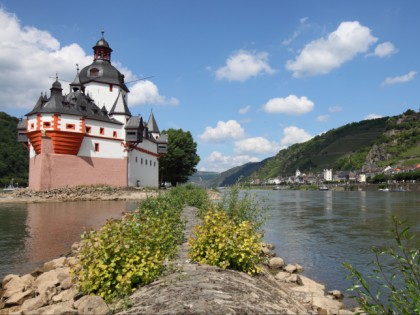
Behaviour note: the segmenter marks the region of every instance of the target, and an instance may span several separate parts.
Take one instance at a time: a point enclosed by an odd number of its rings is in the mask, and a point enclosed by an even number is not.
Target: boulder
[[[313,308],[317,309],[319,313],[320,309],[326,310],[326,314],[328,315],[333,314],[338,314],[339,310],[343,308],[344,307],[343,303],[333,299],[329,296],[314,296],[312,300],[312,304]]]
[[[21,277],[14,275],[13,275],[7,279],[6,283],[3,287],[4,289],[3,298],[7,299],[14,295],[14,294],[23,292],[27,286],[27,284]],[[5,279],[8,277],[7,275]]]
[[[69,277],[61,281],[60,286],[60,287],[62,290],[66,290],[70,289],[73,285],[72,279],[73,278]]]
[[[69,277],[70,268],[68,267],[62,267],[64,268],[59,268],[51,270],[42,274],[35,280],[34,285],[36,287],[36,291],[39,295],[40,294],[44,293],[48,288],[53,288],[57,287],[60,283],[60,282]]]
[[[22,305],[20,310],[25,314],[27,313],[25,312],[36,310],[48,304],[48,299],[46,295],[47,294],[42,294],[30,299],[25,300]]]
[[[66,263],[66,266],[72,267],[76,265],[78,263],[78,259],[75,257],[67,257],[66,261],[65,265]]]
[[[340,300],[344,298],[344,295],[340,292],[342,291],[337,290],[334,290],[330,291],[327,293],[337,299],[341,299]]]
[[[70,288],[70,289],[62,291],[58,294],[52,297],[52,301],[56,303],[57,302],[68,301],[73,300],[76,295],[77,295],[78,291],[75,287]]]
[[[271,257],[269,261],[269,268],[274,269],[279,269],[283,267],[284,265],[284,260],[282,258],[278,257]]]
[[[102,314],[105,315],[109,312],[109,308],[102,298],[98,296],[83,296],[81,299],[74,303],[74,306],[77,307],[79,314],[93,314],[98,315]]]
[[[72,301],[65,301],[67,302],[63,302],[46,306],[38,309],[25,312],[25,315],[48,315],[52,314],[57,315],[77,315],[79,314],[77,310],[72,307]]]
[[[298,275],[296,274],[292,274],[288,272],[280,271],[274,278],[282,282],[289,283],[296,283],[300,285],[302,285],[302,281]]]
[[[5,301],[5,306],[8,307],[15,306],[23,304],[24,301],[30,297],[32,297],[34,293],[34,291],[30,289],[27,290],[23,292],[17,292],[10,297]]]
[[[297,271],[298,273],[304,271],[304,267],[298,264],[295,264],[295,265],[297,269]]]
[[[48,262],[46,262],[44,263],[43,270],[45,272],[47,272],[51,270],[59,268],[64,267],[64,266],[66,262],[66,257],[61,257]]]
[[[297,271],[297,267],[295,265],[289,264],[284,268],[285,271],[289,273],[293,273]]]
[[[19,278],[19,276],[14,274],[10,274],[8,275],[7,275],[3,278],[2,283],[2,288],[5,288],[8,282],[9,282],[13,279],[15,278]]]
[[[304,276],[301,275],[299,276],[303,285],[291,288],[291,290],[295,291],[296,292],[308,294],[311,296],[324,296],[325,294],[325,286],[310,279]]]

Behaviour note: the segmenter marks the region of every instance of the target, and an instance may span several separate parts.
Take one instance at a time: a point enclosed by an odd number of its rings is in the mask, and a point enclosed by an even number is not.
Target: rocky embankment
[[[267,245],[262,249],[268,258],[264,270],[260,275],[251,277],[244,273],[211,266],[194,264],[189,261],[186,241],[179,249],[177,259],[168,263],[166,273],[156,281],[137,290],[130,298],[130,307],[118,314],[268,314],[354,314],[345,308],[341,302],[342,295],[339,291],[325,292],[325,287],[299,274],[303,267],[295,264],[285,264],[282,258],[275,257],[272,246]],[[70,267],[77,263],[78,244],[74,244],[70,255],[45,263],[43,267],[23,276],[9,275],[3,279],[0,291],[0,315],[19,314],[106,314],[118,312],[128,301],[122,301],[117,305],[108,305],[98,296],[87,296],[78,292],[76,284],[72,283],[70,275]],[[191,235],[193,226],[199,223],[195,208],[186,207],[183,212],[183,216],[187,223],[185,234],[186,239]]]
[[[148,190],[141,188],[122,188],[106,186],[79,186],[75,187],[71,187],[52,189],[50,190],[38,191],[27,189],[15,189],[13,192],[0,194],[0,203],[34,202],[63,201],[76,201],[99,200],[137,200],[156,195],[157,191],[155,190]]]

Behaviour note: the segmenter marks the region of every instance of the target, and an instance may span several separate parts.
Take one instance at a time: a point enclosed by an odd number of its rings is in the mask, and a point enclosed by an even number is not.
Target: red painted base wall
[[[128,180],[127,175],[128,169],[128,163],[127,158],[121,159],[99,158],[80,157],[73,155],[66,155],[50,153],[42,153],[30,159],[29,166],[29,189],[42,190],[65,187],[69,187],[81,185],[94,185],[101,184],[113,186],[127,186]]]

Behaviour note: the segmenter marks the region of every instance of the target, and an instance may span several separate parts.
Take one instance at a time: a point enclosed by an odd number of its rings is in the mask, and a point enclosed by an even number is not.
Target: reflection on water
[[[85,228],[94,228],[103,225],[107,219],[120,217],[123,212],[132,210],[136,208],[137,202],[133,201],[81,201],[79,202],[16,204],[0,204],[0,280],[8,273],[22,274],[31,271],[35,268],[41,266],[44,262],[58,257],[69,252],[72,244],[80,239],[80,235]]]
[[[348,273],[342,266],[342,262],[349,262],[362,271],[368,270],[366,264],[373,259],[369,248],[374,245],[388,245],[393,244],[393,239],[388,232],[392,227],[392,216],[395,215],[401,219],[406,219],[411,227],[412,232],[420,233],[420,194],[413,192],[396,193],[376,192],[298,191],[255,191],[256,195],[265,195],[270,219],[266,225],[265,241],[276,244],[276,251],[278,255],[285,259],[286,263],[299,263],[305,267],[305,275],[327,285],[327,289],[337,289],[343,292],[351,285],[344,278]]]

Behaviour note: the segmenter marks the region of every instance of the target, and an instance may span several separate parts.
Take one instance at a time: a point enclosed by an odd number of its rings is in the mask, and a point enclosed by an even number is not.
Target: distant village
[[[384,175],[383,178],[387,178],[386,183],[395,183],[399,181],[398,179],[392,179],[394,175],[403,173],[420,172],[420,163],[411,168],[403,168],[387,166],[385,169],[366,172],[367,171],[333,171],[333,169],[325,169],[320,173],[304,173],[297,169],[294,176],[280,177],[272,178],[267,180],[255,179],[251,180],[251,184],[256,185],[319,185],[331,183],[360,184],[366,184],[371,179],[378,175]],[[416,182],[420,178],[410,179],[410,182]],[[404,178],[401,181],[406,181]]]

